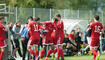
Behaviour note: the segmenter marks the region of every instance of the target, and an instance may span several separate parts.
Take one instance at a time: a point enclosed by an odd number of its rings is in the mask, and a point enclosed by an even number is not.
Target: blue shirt
[[[24,28],[21,35],[21,38],[26,38],[27,39],[28,28]]]

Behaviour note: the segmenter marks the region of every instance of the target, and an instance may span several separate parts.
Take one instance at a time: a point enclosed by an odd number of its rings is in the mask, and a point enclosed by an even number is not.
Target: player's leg
[[[57,48],[57,60],[59,60],[60,55],[61,57],[61,59],[64,60],[63,49],[62,50],[62,45],[58,45]]]
[[[51,53],[54,53],[54,45],[50,45],[50,49],[49,49],[47,54],[46,57],[49,57]]]
[[[28,43],[27,48],[28,52],[34,55],[35,55],[35,53],[32,49],[32,47],[34,43],[34,41],[33,40],[29,40]]]
[[[50,48],[47,53],[46,57],[49,57],[52,52],[53,54],[54,50],[54,45],[53,40],[49,35],[48,43],[50,47]],[[51,41],[51,39],[52,39],[52,40]]]
[[[60,36],[57,40],[57,59],[59,60],[60,55],[61,56],[61,60],[64,60],[63,50],[62,47],[64,38]]]
[[[94,60],[97,58],[95,57],[99,55],[97,51],[97,48],[96,47],[92,47],[90,48],[93,54],[93,60]]]
[[[47,47],[47,46],[49,43],[49,37],[48,36],[45,36],[44,35],[42,42],[43,43],[43,47],[40,54],[40,59],[42,59],[45,53],[45,51]],[[48,38],[44,38],[44,37],[46,37]]]
[[[2,60],[2,58],[4,54],[5,48],[0,48],[0,60]]]
[[[35,51],[35,56],[36,60],[38,60],[39,53],[38,50],[38,45],[37,43],[34,47]]]
[[[40,59],[42,59],[45,53],[46,45],[43,45],[43,47],[40,54]]]
[[[87,37],[87,40],[88,44],[84,50],[88,50],[86,49],[90,48],[91,37]]]

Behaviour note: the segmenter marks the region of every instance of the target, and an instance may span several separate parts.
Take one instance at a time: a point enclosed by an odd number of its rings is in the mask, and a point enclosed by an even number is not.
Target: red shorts
[[[4,40],[0,40],[0,48],[6,47],[7,45],[6,41]]]
[[[93,47],[99,46],[100,42],[99,38],[91,38],[91,41],[90,46]]]
[[[40,40],[40,38],[30,38],[28,42],[28,46],[31,46],[35,44],[36,45],[38,45]]]
[[[52,45],[53,43],[53,38],[52,40],[51,36],[44,36],[42,42],[43,44],[48,45],[48,44]]]
[[[62,45],[63,43],[64,37],[60,36],[59,36],[55,38],[53,42],[55,46],[56,45]]]

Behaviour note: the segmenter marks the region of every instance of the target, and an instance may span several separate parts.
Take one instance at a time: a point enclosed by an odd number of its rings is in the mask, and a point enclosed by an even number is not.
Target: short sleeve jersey
[[[57,35],[60,36],[64,37],[64,24],[62,20],[56,24],[54,22],[54,27],[55,25]]]
[[[6,39],[4,30],[5,28],[1,23],[0,26],[0,40],[5,40]]]
[[[30,28],[30,32],[29,32],[31,37],[35,38],[33,37],[39,37],[39,31],[40,25],[37,25],[39,24],[35,22],[31,22],[31,24],[30,22],[28,28]]]
[[[71,33],[67,36],[73,40],[75,40],[75,36]]]
[[[102,24],[98,22],[96,22],[92,23],[89,27],[91,30],[92,28],[91,38],[99,38],[100,36],[100,32],[103,28],[103,25]]]
[[[48,21],[44,22],[45,27],[46,28],[44,29],[49,31],[47,33],[51,35],[52,31],[53,33],[54,28],[54,24],[52,22]]]

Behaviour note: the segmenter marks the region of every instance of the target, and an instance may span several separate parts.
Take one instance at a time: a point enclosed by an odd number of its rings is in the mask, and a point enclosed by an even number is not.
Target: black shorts
[[[11,40],[11,41],[13,49],[18,48],[19,48],[19,40],[18,39],[15,39]]]

